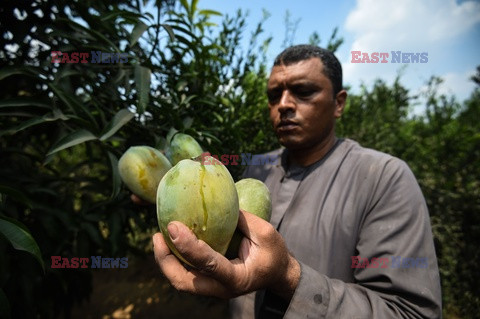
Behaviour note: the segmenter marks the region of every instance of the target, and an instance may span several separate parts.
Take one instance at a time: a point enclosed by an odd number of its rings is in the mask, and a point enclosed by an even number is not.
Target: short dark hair
[[[323,72],[330,80],[332,84],[334,97],[342,90],[342,68],[339,61],[331,51],[312,45],[296,45],[288,48],[281,52],[274,60],[274,66],[283,65],[289,65],[315,57],[320,59],[323,65]]]

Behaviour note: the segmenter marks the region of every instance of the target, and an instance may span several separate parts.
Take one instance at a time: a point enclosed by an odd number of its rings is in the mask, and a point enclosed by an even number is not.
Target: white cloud
[[[470,70],[469,72],[459,73],[448,73],[442,76],[441,77],[443,81],[437,88],[437,96],[444,95],[449,97],[455,94],[457,98],[457,102],[463,102],[464,99],[469,98],[471,94],[476,86],[474,82],[470,78],[476,73]],[[411,115],[423,115],[425,111],[426,99],[426,94],[428,90],[427,83],[418,89],[411,93],[419,96],[418,104],[412,109]]]
[[[475,83],[469,79],[476,73],[472,71],[462,73],[455,73],[451,72],[443,75],[440,77],[444,80],[440,85],[438,90],[438,94],[445,94],[446,96],[450,96],[453,94],[460,96],[464,96],[468,97],[475,87]]]
[[[357,0],[356,6],[348,15],[345,22],[345,29],[353,35],[353,40],[348,51],[341,54],[345,82],[356,87],[362,82],[370,85],[374,79],[381,78],[391,84],[403,64],[391,63],[391,51],[413,52],[417,53],[428,52],[428,63],[415,63],[408,64],[402,77],[402,83],[408,83],[408,87],[412,89],[421,87],[432,73],[445,79],[442,85],[442,93],[456,94],[460,98],[466,98],[473,87],[467,78],[472,74],[462,73],[466,66],[460,67],[454,63],[447,65],[445,61],[451,58],[444,53],[451,49],[452,41],[472,30],[480,21],[480,1],[466,1],[458,4],[455,0],[398,0],[394,2],[389,0]],[[360,51],[369,53],[378,52],[390,52],[388,63],[351,63],[352,58],[351,51]],[[463,48],[456,48],[457,58]]]
[[[382,48],[393,49],[398,47],[410,49],[421,46],[443,42],[464,32],[480,21],[480,2],[469,1],[458,4],[453,0],[398,0],[394,2],[387,0],[358,0],[357,6],[347,17],[345,25],[347,31],[352,32],[356,38],[352,46],[356,50],[378,50]]]
[[[432,22],[427,30],[428,32],[427,36],[430,41],[446,40],[446,39],[454,37],[464,32],[480,21],[480,3],[472,1],[465,2],[458,4],[453,0],[447,0],[445,6],[441,6],[436,10],[438,10],[431,21]],[[436,5],[435,0],[431,5]]]

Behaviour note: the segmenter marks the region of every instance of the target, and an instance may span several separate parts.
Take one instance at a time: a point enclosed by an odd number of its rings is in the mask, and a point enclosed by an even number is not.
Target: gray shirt
[[[278,160],[266,165],[251,165],[245,170],[244,177],[252,177],[264,181],[271,193],[273,206],[271,222],[282,235],[288,248],[301,265],[301,279],[290,303],[283,302],[269,292],[261,291],[233,299],[230,305],[232,318],[305,318],[441,318],[441,292],[439,275],[428,212],[424,198],[413,174],[405,162],[386,154],[362,147],[350,139],[339,139],[327,155],[321,160],[305,168],[287,165],[287,150],[281,149],[267,154],[271,160],[275,155]]]

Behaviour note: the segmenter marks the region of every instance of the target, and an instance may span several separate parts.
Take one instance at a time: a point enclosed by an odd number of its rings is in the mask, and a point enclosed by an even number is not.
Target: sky
[[[400,72],[401,84],[407,87],[413,95],[424,91],[428,80],[433,75],[444,78],[439,93],[456,96],[460,102],[469,97],[475,86],[470,77],[475,74],[476,68],[480,63],[480,0],[465,1],[447,0],[350,0],[330,1],[280,0],[272,1],[262,0],[199,0],[198,7],[202,9],[212,9],[232,16],[239,8],[250,11],[246,28],[253,28],[261,20],[263,9],[271,13],[265,24],[265,36],[274,36],[268,52],[269,64],[281,50],[285,35],[285,15],[289,10],[291,22],[299,21],[293,44],[307,43],[311,34],[315,31],[320,35],[322,46],[326,44],[334,28],[338,26],[338,35],[344,38],[344,42],[335,54],[343,66],[344,85],[349,85],[356,94],[361,84],[371,88],[373,81],[379,78],[391,84]],[[406,53],[423,54],[425,63],[393,63],[392,51]],[[370,60],[373,52],[390,54],[385,63],[366,63],[365,53]],[[364,62],[352,63],[352,51],[360,51],[359,60]]]

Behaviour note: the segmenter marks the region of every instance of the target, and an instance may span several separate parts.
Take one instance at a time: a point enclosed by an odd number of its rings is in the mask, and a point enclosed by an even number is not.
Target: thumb
[[[237,226],[240,231],[244,234],[244,236],[248,238],[254,242],[258,241],[259,236],[263,236],[266,231],[274,231],[273,226],[268,222],[257,216],[256,215],[243,210],[240,210],[239,218]]]

